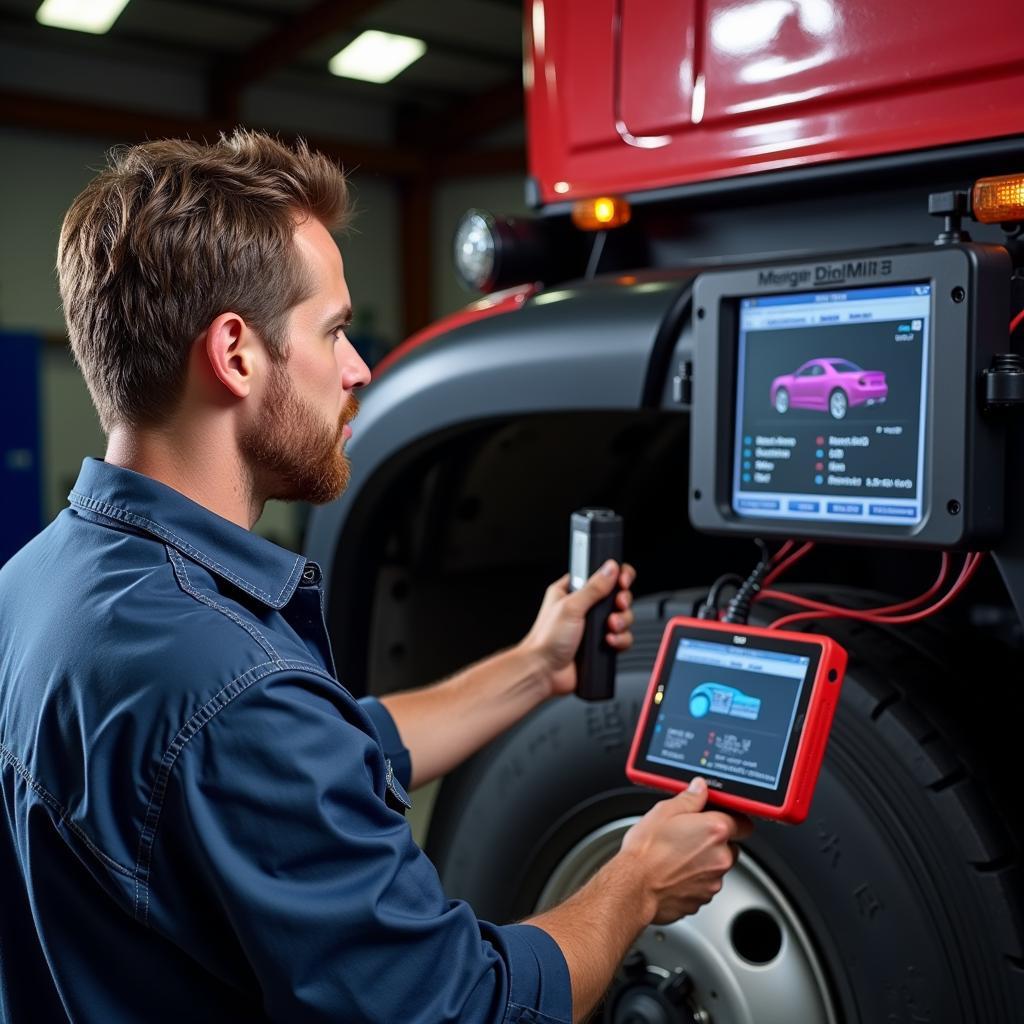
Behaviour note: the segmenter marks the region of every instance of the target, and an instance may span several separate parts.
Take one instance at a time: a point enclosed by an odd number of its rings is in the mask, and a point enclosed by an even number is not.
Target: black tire
[[[744,847],[792,903],[821,959],[837,1019],[850,1024],[925,1021],[935,1024],[1020,1024],[1024,1019],[1024,907],[1020,887],[1021,835],[1019,812],[1002,816],[997,809],[1001,774],[1019,760],[1016,719],[986,713],[973,723],[956,700],[959,685],[978,686],[970,676],[957,677],[942,635],[935,629],[895,632],[843,622],[828,627],[851,656],[826,760],[808,821],[798,828],[760,823]],[[589,706],[572,699],[549,704],[444,782],[427,845],[450,895],[467,899],[482,918],[508,922],[531,915],[550,872],[578,842],[603,824],[644,811],[658,797],[625,782],[623,765],[665,615],[691,612],[697,592],[647,602],[638,607],[637,644],[620,665],[617,698]],[[981,785],[973,776],[973,766],[992,778]]]

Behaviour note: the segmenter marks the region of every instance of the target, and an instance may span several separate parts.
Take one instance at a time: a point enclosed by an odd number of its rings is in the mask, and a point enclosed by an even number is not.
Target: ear
[[[249,396],[255,378],[259,356],[255,333],[246,327],[244,320],[237,314],[229,312],[221,314],[211,322],[205,333],[204,346],[206,357],[216,378],[233,397],[242,398]]]

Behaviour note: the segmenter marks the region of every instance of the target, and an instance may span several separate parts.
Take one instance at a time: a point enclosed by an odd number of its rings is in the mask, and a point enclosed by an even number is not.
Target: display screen
[[[781,804],[795,749],[795,740],[810,694],[819,659],[817,651],[806,645],[767,641],[744,637],[740,647],[732,634],[722,634],[722,642],[707,639],[707,630],[695,637],[680,629],[673,632],[667,658],[655,690],[643,758],[659,774],[671,774],[666,768],[723,780],[733,791],[758,793],[757,799]],[[765,795],[765,790],[778,793],[775,799]]]
[[[913,526],[922,520],[926,392],[931,285],[903,285],[740,299],[732,501],[733,512],[739,516]]]

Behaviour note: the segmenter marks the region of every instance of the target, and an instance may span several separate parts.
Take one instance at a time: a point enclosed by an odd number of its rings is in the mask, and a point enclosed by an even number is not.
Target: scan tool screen
[[[739,302],[732,509],[739,516],[914,526],[922,520],[926,393],[931,285],[903,285],[743,298]]]
[[[779,789],[788,747],[812,660],[805,654],[752,648],[743,651],[722,643],[679,637],[668,672],[647,750],[648,762],[770,790]]]

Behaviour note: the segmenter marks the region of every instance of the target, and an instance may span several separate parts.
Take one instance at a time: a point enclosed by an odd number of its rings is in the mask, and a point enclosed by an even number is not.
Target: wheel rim
[[[789,408],[788,394],[785,390],[781,390],[776,393],[775,406],[776,410],[780,413],[785,413]]]
[[[824,972],[809,936],[785,894],[748,853],[742,852],[715,899],[694,915],[668,925],[650,925],[634,943],[626,962],[640,954],[646,959],[651,978],[677,976],[685,972],[692,983],[685,1013],[675,1019],[722,1024],[835,1024],[838,1020]],[[537,911],[548,909],[571,895],[617,852],[626,831],[640,819],[632,816],[606,824],[577,843],[553,870],[538,900]]]
[[[830,411],[832,416],[837,419],[841,419],[845,416],[847,409],[847,401],[845,395],[839,391],[833,393],[830,399]]]

